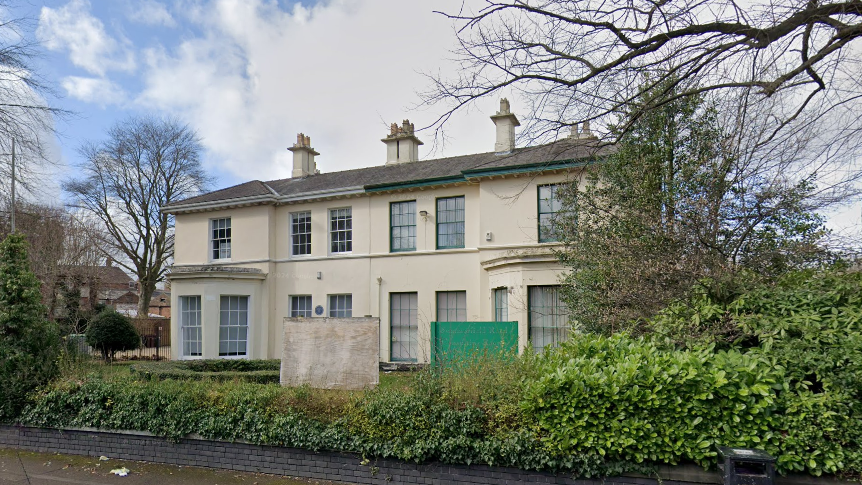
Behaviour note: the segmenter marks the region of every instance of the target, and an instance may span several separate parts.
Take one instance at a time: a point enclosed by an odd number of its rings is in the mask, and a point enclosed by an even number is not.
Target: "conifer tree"
[[[25,403],[27,394],[40,385],[45,384],[58,373],[58,358],[62,343],[55,325],[47,320],[44,307],[41,302],[40,283],[30,268],[27,252],[27,244],[23,235],[15,233],[10,235],[0,243],[0,388],[0,420],[7,421],[15,418]]]

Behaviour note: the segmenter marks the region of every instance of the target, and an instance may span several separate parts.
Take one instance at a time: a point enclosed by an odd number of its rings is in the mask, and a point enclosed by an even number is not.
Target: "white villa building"
[[[170,204],[161,210],[175,215],[175,262],[170,273],[171,288],[173,358],[280,358],[283,320],[287,316],[318,317],[371,316],[380,318],[380,357],[385,362],[429,362],[431,321],[517,321],[519,346],[533,345],[538,350],[568,337],[566,310],[558,296],[559,275],[563,270],[554,255],[553,215],[561,207],[555,196],[556,184],[583,177],[584,168],[602,154],[588,129],[544,146],[515,148],[515,127],[520,124],[504,99],[499,112],[491,117],[498,130],[493,152],[419,161],[418,146],[422,144],[409,121],[393,125],[384,140],[387,157],[379,166],[331,173],[318,172],[309,137],[300,134],[294,147],[292,178],[264,182],[256,180]]]

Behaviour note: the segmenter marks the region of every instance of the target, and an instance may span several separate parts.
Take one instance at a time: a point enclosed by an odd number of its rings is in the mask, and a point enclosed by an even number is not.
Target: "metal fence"
[[[116,360],[171,360],[170,319],[142,318],[133,318],[132,322],[141,337],[139,348],[133,350],[118,352],[114,355]],[[101,352],[88,346],[84,334],[73,334],[66,337],[70,349],[74,349],[80,354],[87,354],[97,357],[101,357]]]

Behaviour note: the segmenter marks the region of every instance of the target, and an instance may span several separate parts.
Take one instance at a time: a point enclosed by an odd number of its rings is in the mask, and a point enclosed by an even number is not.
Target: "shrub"
[[[778,395],[776,414],[783,416],[779,427],[780,469],[816,473],[841,471],[862,474],[862,273],[837,269],[793,271],[770,283],[757,283],[755,278],[743,278],[741,282],[705,282],[690,299],[670,306],[653,319],[649,324],[655,340],[681,347],[698,348],[707,345],[720,345],[757,358],[768,359],[784,370],[787,390]]]
[[[10,234],[0,245],[0,387],[0,421],[15,417],[24,404],[28,393],[38,386],[46,383],[58,373],[57,359],[62,345],[55,325],[45,319],[45,308],[41,304],[40,283],[30,269],[25,238],[19,234]]]
[[[137,349],[140,345],[140,336],[128,317],[122,315],[111,309],[107,309],[100,313],[89,323],[85,334],[87,342],[90,346],[100,351],[105,361],[113,361],[116,352]]]
[[[293,389],[272,385],[183,381],[136,380],[130,376],[106,380],[92,375],[80,381],[61,381],[42,391],[21,417],[21,423],[36,426],[143,430],[175,440],[194,432],[208,439],[237,440],[318,451],[326,450],[358,453],[368,458],[392,458],[419,462],[433,460],[449,463],[482,463],[542,470],[567,470],[578,476],[604,475],[621,471],[627,465],[608,463],[595,454],[560,455],[542,446],[533,432],[525,429],[495,436],[483,432],[484,424],[481,411],[471,407],[458,410],[450,408],[432,396],[419,393],[390,390],[371,391],[360,394],[340,419],[326,422],[310,418],[290,404],[304,388]]]
[[[280,360],[253,360],[213,359],[211,360],[199,360],[164,362],[137,363],[131,366],[131,370],[148,378],[185,380],[204,379],[219,381],[241,380],[247,382],[263,384],[280,382]]]
[[[711,353],[707,351],[666,351],[642,339],[634,340],[622,335],[607,337],[584,335],[564,344],[558,351],[545,357],[542,377],[529,386],[524,398],[525,411],[535,420],[539,435],[548,446],[563,453],[584,453],[594,451],[613,460],[675,464],[686,459],[706,466],[714,462],[716,445],[735,446],[754,446],[775,451],[774,420],[771,414],[775,398],[773,387],[781,384],[784,375],[768,362],[734,352]]]

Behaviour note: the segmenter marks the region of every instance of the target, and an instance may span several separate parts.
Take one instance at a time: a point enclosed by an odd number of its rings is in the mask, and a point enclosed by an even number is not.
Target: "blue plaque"
[[[321,305],[317,305],[319,306],[316,306],[314,311],[315,313],[315,315],[319,316],[323,315],[324,311],[324,309]]]

